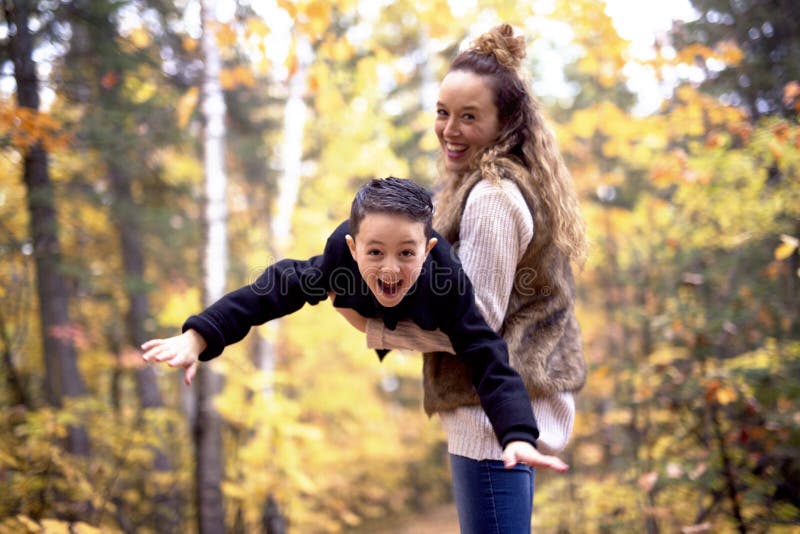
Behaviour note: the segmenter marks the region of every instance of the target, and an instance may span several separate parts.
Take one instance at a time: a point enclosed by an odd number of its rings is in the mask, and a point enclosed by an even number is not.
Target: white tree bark
[[[226,194],[226,176],[224,166],[225,104],[220,82],[221,63],[216,40],[216,18],[213,0],[203,0],[203,25],[202,44],[205,61],[202,110],[205,126],[203,146],[204,150],[204,168],[205,182],[207,238],[204,257],[205,289],[204,299],[206,307],[224,295],[228,259],[226,226],[227,215]]]
[[[302,170],[303,139],[307,110],[303,97],[305,92],[307,72],[306,61],[301,59],[297,70],[289,81],[289,93],[284,112],[283,140],[281,152],[282,173],[278,182],[278,192],[274,214],[271,224],[271,235],[273,239],[273,246],[276,254],[284,254],[291,235],[291,220],[297,201]],[[304,57],[304,51],[308,47],[307,43],[302,42],[297,45],[299,57]]]
[[[216,38],[218,26],[214,0],[202,0],[201,7],[202,33],[202,49],[204,57],[204,69],[202,111],[204,122],[203,145],[207,234],[204,255],[204,299],[206,307],[224,295],[228,259],[226,227],[227,212],[226,201],[226,176],[224,167],[225,103],[219,78],[221,63]],[[221,485],[224,475],[224,465],[222,448],[221,419],[212,402],[220,389],[221,379],[210,364],[203,364],[199,367],[197,378],[197,412],[194,429],[195,439],[195,461],[196,499],[199,533],[220,533],[225,531],[224,509]]]
[[[311,52],[307,42],[302,41],[297,44],[299,59],[299,67],[289,80],[289,93],[284,112],[283,139],[280,153],[282,169],[277,186],[277,195],[270,224],[271,243],[268,248],[271,256],[270,263],[285,257],[292,233],[292,216],[297,203],[302,173],[304,128],[307,114],[307,108],[303,97],[306,89],[307,69],[308,62],[307,57]],[[271,373],[275,367],[274,343],[270,340],[276,339],[280,326],[280,320],[273,320],[266,325],[269,336],[259,336],[260,368],[267,373]],[[268,396],[272,391],[268,388],[263,392]]]
[[[422,103],[422,109],[427,110],[434,110],[437,102],[439,84],[433,66],[433,62],[429,60],[424,60],[421,65],[422,74],[421,79],[420,96]],[[425,58],[433,57],[435,53],[431,49],[431,45],[427,29],[424,25],[420,30],[419,37],[420,48],[425,52]]]

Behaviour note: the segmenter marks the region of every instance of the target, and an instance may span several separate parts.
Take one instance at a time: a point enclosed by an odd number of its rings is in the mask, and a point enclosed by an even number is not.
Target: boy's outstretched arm
[[[197,372],[198,358],[207,345],[205,339],[192,328],[179,335],[164,339],[151,339],[140,346],[144,352],[141,357],[146,361],[165,362],[171,367],[181,367],[185,368],[184,381],[189,386]]]

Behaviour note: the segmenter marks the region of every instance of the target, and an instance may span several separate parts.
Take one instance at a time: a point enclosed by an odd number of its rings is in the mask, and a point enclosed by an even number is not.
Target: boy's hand
[[[342,316],[355,328],[363,333],[366,333],[366,323],[367,319],[354,309],[350,308],[333,308]],[[335,301],[336,294],[330,291],[328,294],[332,303]]]
[[[194,330],[190,329],[180,335],[164,339],[155,339],[145,342],[141,347],[144,352],[141,357],[146,361],[166,362],[171,367],[181,367],[185,368],[184,381],[189,386],[196,373],[199,354],[206,348],[207,344],[201,335]]]
[[[542,454],[530,443],[523,441],[511,441],[506,446],[503,453],[503,460],[506,468],[510,468],[518,463],[522,463],[535,468],[544,468],[551,469],[560,473],[566,472],[569,466],[557,457]]]

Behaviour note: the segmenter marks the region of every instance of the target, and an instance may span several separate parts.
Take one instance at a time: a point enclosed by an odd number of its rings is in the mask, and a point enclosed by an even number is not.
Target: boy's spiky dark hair
[[[416,222],[423,222],[426,239],[430,239],[433,234],[432,222],[433,208],[431,193],[411,180],[391,177],[380,179],[374,179],[362,186],[356,194],[351,207],[350,218],[350,232],[355,238],[361,222],[368,213],[385,213],[403,215]]]

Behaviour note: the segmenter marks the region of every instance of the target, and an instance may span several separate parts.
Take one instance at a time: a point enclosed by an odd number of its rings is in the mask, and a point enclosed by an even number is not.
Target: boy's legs
[[[451,454],[450,458],[452,474],[454,495],[458,511],[461,534],[510,534],[529,533],[532,510],[534,471],[530,467],[520,464],[511,469],[506,469],[501,461],[490,460],[478,461],[461,456]]]

